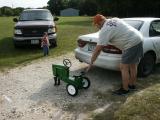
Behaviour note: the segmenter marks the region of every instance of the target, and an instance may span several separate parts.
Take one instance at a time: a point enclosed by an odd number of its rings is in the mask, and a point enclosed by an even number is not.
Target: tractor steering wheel
[[[72,64],[70,60],[69,59],[65,59],[64,58],[63,63],[65,66],[70,68]]]

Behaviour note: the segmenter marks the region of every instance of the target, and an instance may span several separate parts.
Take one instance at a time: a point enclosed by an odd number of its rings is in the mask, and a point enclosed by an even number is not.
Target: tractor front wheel
[[[72,96],[76,96],[78,93],[78,91],[77,87],[76,87],[73,85],[72,84],[68,84],[66,87],[68,94]]]

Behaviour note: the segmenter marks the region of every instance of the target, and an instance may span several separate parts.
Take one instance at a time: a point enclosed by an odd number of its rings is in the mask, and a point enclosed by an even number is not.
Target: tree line
[[[100,13],[107,16],[127,17],[159,17],[160,15],[160,0],[118,0],[49,0],[47,4],[49,5],[42,7],[45,8],[46,8],[50,10],[52,14],[57,15],[57,16],[60,15],[60,11],[67,8],[74,8],[79,10],[80,11],[80,15],[83,15],[92,16],[98,13]],[[18,7],[20,8],[12,8],[4,6],[6,7],[0,7],[0,16],[17,16],[21,13],[24,8]]]
[[[25,9],[20,7],[14,8],[10,8],[12,7],[3,6],[5,7],[1,7],[0,10],[0,16],[19,16],[19,14]]]
[[[57,15],[61,14],[60,13],[60,10],[71,7],[72,8],[79,9],[80,11],[80,15],[87,15],[91,16],[97,14],[95,13],[100,13],[105,15],[108,16],[127,17],[137,17],[142,16],[147,17],[145,16],[155,17],[159,17],[160,15],[160,0],[49,0],[47,8],[53,13]]]

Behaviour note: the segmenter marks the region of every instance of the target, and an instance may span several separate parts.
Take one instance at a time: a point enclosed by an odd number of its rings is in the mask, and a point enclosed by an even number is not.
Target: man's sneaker
[[[122,88],[119,89],[113,92],[113,94],[120,95],[125,95],[130,92],[128,91],[130,90],[126,90]]]
[[[128,85],[128,88],[131,90],[136,90],[136,86],[134,85]]]

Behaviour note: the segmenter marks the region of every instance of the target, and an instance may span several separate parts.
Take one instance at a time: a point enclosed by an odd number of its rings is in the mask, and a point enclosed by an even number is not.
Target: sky
[[[30,7],[31,8],[35,8],[47,6],[47,2],[50,0],[0,0],[0,7],[6,6],[15,8],[18,7],[22,7],[26,8]]]

